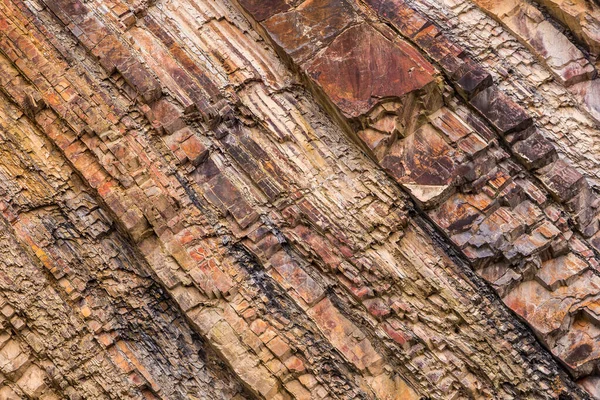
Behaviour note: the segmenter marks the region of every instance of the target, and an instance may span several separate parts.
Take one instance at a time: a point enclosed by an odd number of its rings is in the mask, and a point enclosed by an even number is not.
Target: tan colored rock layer
[[[559,166],[554,149],[539,132],[521,133],[533,120],[493,85],[488,73],[447,39],[443,47],[428,46],[439,34],[410,8],[388,9],[347,1],[243,1],[249,20],[230,1],[0,0],[0,170],[2,329],[0,340],[1,395],[7,398],[263,399],[586,398],[571,377],[589,375],[581,385],[591,393],[596,387],[595,304],[593,235],[597,229],[585,212],[595,197],[573,166]],[[529,324],[551,351],[570,367],[571,378],[470,268],[474,267]],[[547,319],[536,313],[559,296],[582,297]],[[385,20],[399,10],[413,13],[410,26],[390,28]],[[271,37],[285,64],[258,33],[278,32]],[[538,318],[561,323],[549,333],[536,324]],[[460,218],[443,214],[442,206],[464,207]],[[533,318],[520,293],[535,294]],[[471,104],[470,108],[451,94],[450,84]],[[500,281],[489,279],[493,265],[503,272]],[[485,109],[491,103],[502,106],[500,115]],[[505,139],[515,143],[510,154],[500,144]],[[495,264],[509,254],[515,263]],[[501,136],[485,125],[476,109]],[[321,99],[322,109],[305,84]],[[415,199],[419,212],[401,187]],[[570,230],[566,218],[576,221]]]

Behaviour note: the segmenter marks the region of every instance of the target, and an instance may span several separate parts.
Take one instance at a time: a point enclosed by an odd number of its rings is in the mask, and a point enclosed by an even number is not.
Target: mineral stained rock
[[[471,0],[0,0],[0,399],[398,399],[600,399],[600,80],[596,79],[600,49],[600,5],[589,0],[505,1]]]

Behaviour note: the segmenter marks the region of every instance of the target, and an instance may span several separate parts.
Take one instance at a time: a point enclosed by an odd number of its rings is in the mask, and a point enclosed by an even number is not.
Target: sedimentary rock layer
[[[435,12],[446,12],[443,3],[391,0],[238,0],[0,0],[0,205],[2,230],[0,366],[3,398],[288,399],[342,399],[585,398],[600,391],[599,297],[598,256],[600,240],[594,169],[578,161],[551,128],[545,119],[507,90],[475,49],[465,45]],[[477,3],[498,26],[541,63],[540,74],[574,99],[571,107],[587,118],[581,129],[593,130],[595,61],[572,41],[575,71],[552,58],[553,46],[531,39],[541,23],[518,32],[492,7]]]

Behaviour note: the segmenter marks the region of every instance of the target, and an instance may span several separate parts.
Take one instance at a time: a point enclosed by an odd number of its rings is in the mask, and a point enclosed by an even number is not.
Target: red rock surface
[[[384,98],[400,98],[412,92],[421,91],[427,92],[435,90],[435,69],[407,43],[400,41],[393,43],[368,24],[364,23],[347,29],[336,37],[328,47],[322,51],[306,65],[307,72],[347,118],[354,118],[365,114]]]

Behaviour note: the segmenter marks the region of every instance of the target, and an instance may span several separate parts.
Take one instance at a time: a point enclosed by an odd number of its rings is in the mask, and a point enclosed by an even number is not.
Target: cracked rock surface
[[[599,5],[591,1],[367,0],[0,0],[0,399],[577,399],[600,398],[600,154]]]

